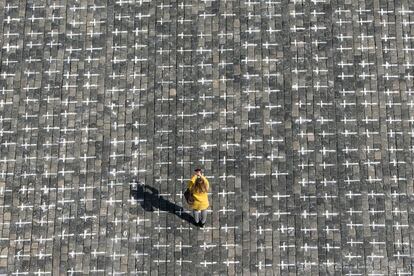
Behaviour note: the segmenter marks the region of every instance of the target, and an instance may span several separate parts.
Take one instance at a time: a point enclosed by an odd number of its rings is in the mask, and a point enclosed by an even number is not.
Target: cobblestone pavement
[[[201,274],[320,275],[412,275],[414,242],[413,212],[414,97],[413,84],[414,2],[409,0],[262,0],[151,0],[0,0],[0,274],[17,275]],[[203,167],[211,185],[209,218],[204,230],[194,226],[182,195],[187,180],[196,166]]]

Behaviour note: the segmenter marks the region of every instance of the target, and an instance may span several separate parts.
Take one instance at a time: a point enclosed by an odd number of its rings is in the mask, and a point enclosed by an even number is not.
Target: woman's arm
[[[196,177],[198,176],[195,175],[193,176],[192,177],[188,182],[187,186],[190,190],[191,188],[195,183]]]

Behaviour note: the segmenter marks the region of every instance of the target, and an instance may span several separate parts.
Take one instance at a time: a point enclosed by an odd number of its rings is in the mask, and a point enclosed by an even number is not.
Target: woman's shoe
[[[199,226],[200,228],[204,228],[205,223],[199,222]]]

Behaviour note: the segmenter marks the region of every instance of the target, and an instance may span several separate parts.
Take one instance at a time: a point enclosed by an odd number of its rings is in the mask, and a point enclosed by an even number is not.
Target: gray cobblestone
[[[204,275],[239,274],[280,275],[411,275],[413,176],[413,79],[412,18],[414,4],[406,0],[394,2],[379,0],[343,1],[328,0],[256,1],[157,1],[153,0],[81,1],[32,1],[0,0],[0,231],[0,272],[12,275],[73,274],[192,274],[195,270]],[[193,167],[202,167],[211,184],[209,218],[204,230],[194,226],[182,194]],[[131,189],[138,180],[137,191]]]

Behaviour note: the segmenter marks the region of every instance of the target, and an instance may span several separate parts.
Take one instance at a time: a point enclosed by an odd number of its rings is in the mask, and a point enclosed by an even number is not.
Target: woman
[[[209,184],[208,180],[202,175],[201,169],[196,169],[195,174],[188,183],[188,187],[194,198],[194,202],[190,206],[193,210],[193,214],[196,225],[200,227],[204,227],[207,219],[207,209],[209,206],[208,196]]]

